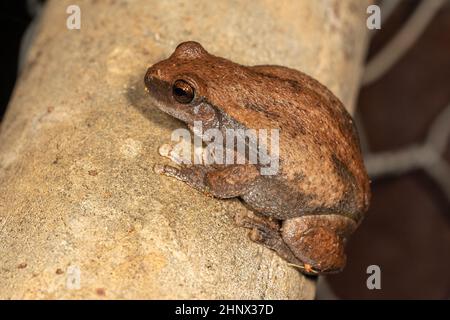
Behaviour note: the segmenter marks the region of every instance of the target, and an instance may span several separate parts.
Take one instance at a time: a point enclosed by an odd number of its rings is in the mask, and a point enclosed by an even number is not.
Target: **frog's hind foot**
[[[289,248],[284,242],[281,235],[280,230],[281,225],[280,225],[279,221],[275,220],[249,212],[251,213],[242,213],[236,214],[235,219],[238,226],[250,229],[249,236],[250,240],[263,245],[273,250],[282,258],[294,266],[299,266],[300,270],[303,266],[303,263],[297,259]]]

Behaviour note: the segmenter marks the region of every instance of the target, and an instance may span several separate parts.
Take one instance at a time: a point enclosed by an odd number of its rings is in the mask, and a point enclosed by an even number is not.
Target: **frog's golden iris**
[[[176,101],[183,104],[187,104],[191,102],[194,98],[195,94],[195,89],[187,82],[183,80],[176,80],[173,85],[172,89],[172,93]]]

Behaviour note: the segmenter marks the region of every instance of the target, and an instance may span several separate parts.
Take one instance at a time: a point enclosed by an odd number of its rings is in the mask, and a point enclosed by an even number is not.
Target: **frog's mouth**
[[[165,81],[159,79],[152,76],[148,72],[145,77],[144,80],[146,90],[149,94],[151,98],[155,99],[154,100],[167,105],[170,101],[168,93],[170,92],[170,88],[171,86]]]

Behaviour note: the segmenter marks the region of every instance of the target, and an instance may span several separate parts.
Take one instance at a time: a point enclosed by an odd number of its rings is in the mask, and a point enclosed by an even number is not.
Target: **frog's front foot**
[[[176,152],[170,144],[164,144],[159,147],[158,152],[161,156],[169,159],[174,162],[178,164],[182,164],[184,161],[185,160],[191,160],[189,159],[183,159],[182,155]]]
[[[253,165],[248,164],[240,165],[234,164],[230,165],[220,164],[197,164],[191,165],[188,159],[183,158],[171,145],[165,144],[159,148],[159,154],[177,164],[178,167],[168,165],[158,164],[154,166],[154,172],[175,178],[184,182],[208,195],[223,199],[236,197],[248,192],[259,175],[258,169]]]
[[[188,166],[182,165],[178,168],[173,166],[161,164],[157,164],[153,167],[153,171],[158,174],[164,175],[175,178],[186,183],[192,187],[208,195],[212,195],[210,189],[205,183],[205,175],[209,172],[210,168],[204,166],[196,165]]]
[[[154,165],[153,170],[155,173],[175,178],[186,183],[192,187],[210,196],[209,188],[205,183],[205,178],[208,172],[214,169],[208,166],[196,165],[189,165],[184,163],[189,163],[190,159],[186,159],[181,155],[169,144],[164,144],[159,147],[158,151],[161,156],[169,159],[177,165],[176,167],[171,165],[159,164]]]

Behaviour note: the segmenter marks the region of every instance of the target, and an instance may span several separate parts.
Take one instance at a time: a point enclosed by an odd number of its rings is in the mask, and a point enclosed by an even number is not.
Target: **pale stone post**
[[[149,104],[143,85],[143,77],[147,67],[170,54],[180,41],[197,40],[210,52],[244,64],[277,64],[296,68],[312,75],[328,86],[353,111],[366,45],[366,9],[369,1],[354,0],[304,1],[160,1],[156,0],[114,1],[53,1],[48,2],[27,60],[1,127],[0,140],[0,298],[248,298],[310,299],[314,297],[315,283],[292,268],[271,251],[249,241],[245,230],[234,226],[232,215],[246,209],[237,201],[220,201],[204,196],[180,182],[153,174],[151,167],[161,160],[157,152],[159,145],[170,141],[170,132],[182,125]],[[66,28],[67,6],[77,4],[81,10],[81,30]]]

